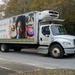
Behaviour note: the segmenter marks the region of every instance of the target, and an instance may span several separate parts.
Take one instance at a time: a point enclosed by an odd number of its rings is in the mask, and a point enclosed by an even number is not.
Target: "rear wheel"
[[[50,49],[50,53],[51,57],[56,58],[62,58],[64,54],[63,48],[59,45],[53,45]]]
[[[4,44],[1,44],[0,49],[2,52],[8,52],[9,50],[9,49],[8,45]]]

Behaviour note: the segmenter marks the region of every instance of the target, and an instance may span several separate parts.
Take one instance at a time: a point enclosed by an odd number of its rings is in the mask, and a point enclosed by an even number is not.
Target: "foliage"
[[[64,18],[65,20],[64,25],[70,34],[71,34],[75,35],[75,30],[74,32],[75,29],[74,24],[75,26],[74,22],[75,24],[75,0],[3,0],[6,6],[5,5],[6,8],[5,13],[5,17],[13,16],[14,15],[21,14],[27,12],[38,10],[38,11],[45,10],[50,10],[48,9],[52,10],[56,10],[59,11],[60,15],[60,18]]]
[[[31,1],[32,0],[10,0],[8,3],[5,13],[5,17],[11,16],[24,13],[29,11],[31,9],[29,9]]]
[[[67,20],[65,20],[64,25],[67,30],[68,33],[72,35],[75,35],[75,22],[73,21],[74,22]]]
[[[60,13],[60,18],[64,18],[65,20],[64,25],[67,30],[69,34],[75,35],[75,0],[70,0],[66,2],[57,7],[56,11],[57,9]]]

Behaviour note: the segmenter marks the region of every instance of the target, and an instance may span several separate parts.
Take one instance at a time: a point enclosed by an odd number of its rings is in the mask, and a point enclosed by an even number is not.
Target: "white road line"
[[[1,68],[12,71],[16,72],[16,71],[6,67],[0,66],[0,68]]]
[[[12,71],[16,72],[16,71],[6,67],[0,66],[0,68],[1,68]],[[0,58],[0,60],[2,60],[9,61],[5,59],[3,59],[5,58]]]
[[[0,59],[1,60],[5,60],[7,59],[1,58]]]
[[[29,62],[24,63],[17,61],[18,62],[10,60],[2,58],[0,58],[0,60],[5,60],[5,61],[17,63],[22,64],[33,66],[42,68],[51,69],[56,69],[56,66],[55,68],[46,66],[43,66],[39,64],[27,63]],[[12,69],[6,68],[7,69],[11,70]],[[5,67],[4,66],[4,68],[5,68]]]

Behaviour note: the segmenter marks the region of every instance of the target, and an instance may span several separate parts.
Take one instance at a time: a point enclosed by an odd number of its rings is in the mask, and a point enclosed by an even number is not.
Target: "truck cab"
[[[41,46],[45,46],[48,47],[48,54],[55,58],[60,58],[64,56],[66,54],[75,54],[75,36],[69,35],[68,35],[66,30],[63,25],[54,23],[54,21],[64,21],[61,19],[50,17],[51,18],[47,18],[41,21],[39,27],[39,43]]]
[[[75,36],[69,35],[68,36],[66,29],[62,26],[64,25],[56,24],[45,24],[47,25],[42,25],[40,26],[39,37],[39,43],[40,45],[48,47],[48,54],[55,58],[60,58],[64,56],[62,55],[69,54],[74,54],[75,52]]]

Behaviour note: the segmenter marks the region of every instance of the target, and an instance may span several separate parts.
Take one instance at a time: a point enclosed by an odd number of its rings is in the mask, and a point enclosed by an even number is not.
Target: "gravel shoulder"
[[[65,69],[40,69],[42,70],[28,72],[22,73],[18,73],[12,75],[75,75],[75,70]]]

